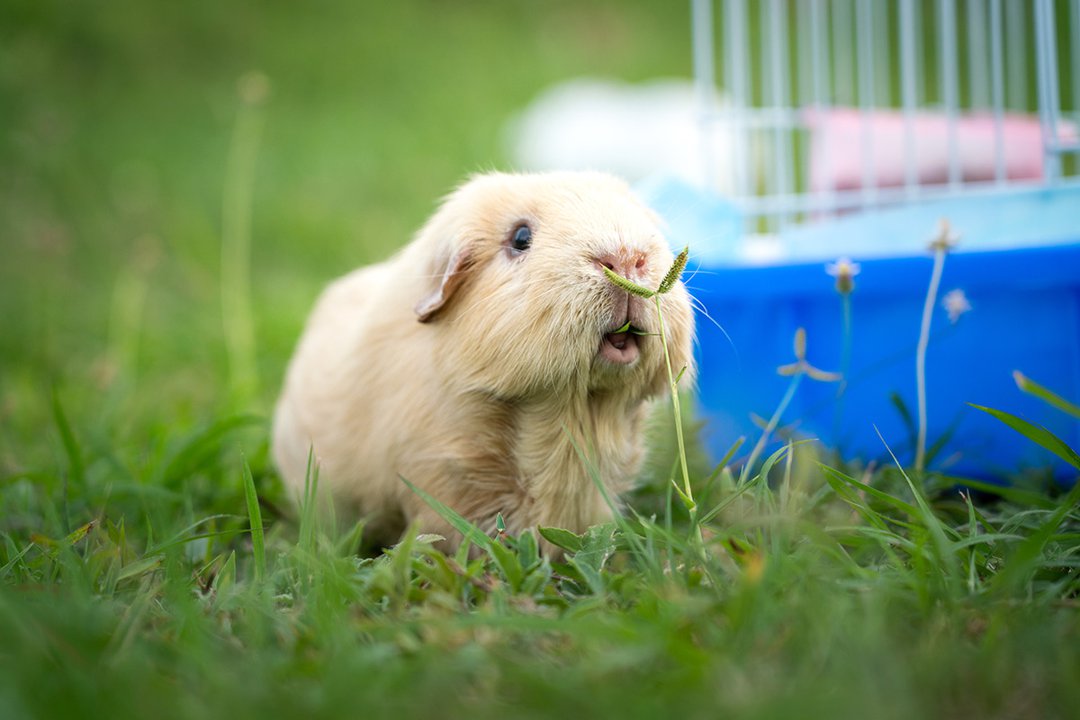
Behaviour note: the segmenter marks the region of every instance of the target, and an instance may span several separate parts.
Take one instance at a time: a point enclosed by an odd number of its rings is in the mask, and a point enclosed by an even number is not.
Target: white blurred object
[[[639,84],[596,78],[577,78],[555,85],[543,92],[507,125],[506,138],[509,156],[521,170],[602,170],[616,174],[632,182],[654,175],[674,176],[698,187],[705,185],[706,164],[729,156],[730,136],[713,123],[708,137],[702,136],[699,119],[703,110],[690,80],[659,79]],[[711,143],[706,152],[703,142]]]

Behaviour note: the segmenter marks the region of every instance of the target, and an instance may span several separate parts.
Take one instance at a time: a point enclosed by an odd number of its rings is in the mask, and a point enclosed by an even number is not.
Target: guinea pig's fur
[[[656,218],[619,179],[597,173],[489,174],[474,177],[451,194],[411,243],[388,261],[356,270],[332,283],[319,298],[290,364],[274,418],[273,455],[287,484],[297,495],[304,486],[310,449],[318,463],[320,493],[329,489],[337,505],[352,505],[371,517],[389,542],[409,524],[458,544],[461,537],[400,480],[405,478],[487,531],[493,531],[500,512],[510,534],[537,526],[557,526],[578,532],[611,518],[611,510],[592,477],[597,477],[612,500],[629,487],[641,463],[646,401],[668,391],[668,379],[655,304],[614,286],[602,271],[604,264],[641,285],[656,288],[674,261]],[[672,369],[692,375],[693,316],[686,288],[680,282],[660,300]],[[524,225],[531,231],[531,246],[521,251],[511,246],[516,231]],[[628,321],[648,335],[612,335]]]

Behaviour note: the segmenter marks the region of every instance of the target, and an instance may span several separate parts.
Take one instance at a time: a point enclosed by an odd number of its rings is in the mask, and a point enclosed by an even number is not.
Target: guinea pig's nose
[[[645,276],[647,269],[647,256],[644,252],[633,251],[626,248],[621,248],[617,251],[596,256],[594,261],[598,269],[602,272],[602,268],[606,267],[620,276],[630,279],[641,278]]]

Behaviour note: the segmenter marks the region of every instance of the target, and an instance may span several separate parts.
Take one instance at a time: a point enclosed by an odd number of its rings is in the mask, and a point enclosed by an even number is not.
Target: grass
[[[563,562],[540,559],[535,536],[489,538],[473,531],[479,553],[444,556],[423,537],[406,540],[374,559],[356,556],[363,528],[328,528],[313,511],[284,518],[254,494],[272,482],[264,471],[252,475],[243,461],[211,463],[244,426],[200,432],[148,461],[151,468],[177,468],[175,496],[148,470],[133,512],[99,454],[84,453],[76,430],[67,428],[58,405],[56,434],[64,436],[68,457],[60,474],[6,480],[0,573],[0,698],[5,717],[89,715],[178,717],[281,714],[330,715],[345,711],[384,715],[543,716],[563,712],[650,716],[669,712],[686,716],[806,714],[952,717],[960,716],[1065,717],[1077,702],[1077,551],[1080,546],[1080,489],[1060,498],[1032,495],[975,504],[968,493],[929,494],[896,468],[858,476],[819,462],[805,446],[785,446],[743,485],[724,467],[713,484],[699,483],[704,553],[671,492],[655,518],[632,514],[580,536],[545,530],[545,537],[568,549]],[[213,482],[212,500],[196,491],[199,476]],[[60,535],[67,517],[92,520]],[[36,512],[40,526],[19,528]],[[209,513],[214,505],[231,507],[232,513]]]
[[[436,198],[469,171],[505,163],[497,135],[503,119],[548,82],[579,72],[638,78],[689,72],[687,11],[660,3],[384,3],[317,6],[121,3],[101,7],[12,0],[0,6],[0,234],[0,635],[0,718],[27,717],[507,716],[742,717],[1069,717],[1080,707],[1080,619],[1076,570],[1080,553],[1078,496],[1018,485],[957,491],[954,479],[835,459],[805,442],[745,454],[738,445],[720,467],[709,466],[688,427],[686,454],[697,520],[676,497],[670,478],[681,474],[671,411],[658,419],[647,472],[619,522],[579,536],[547,529],[544,537],[568,549],[558,564],[538,558],[535,537],[474,537],[479,550],[445,557],[420,536],[375,557],[360,556],[364,528],[321,522],[311,503],[292,510],[267,458],[267,415],[286,359],[315,293],[332,276],[386,254],[420,225]],[[263,72],[270,89],[259,106],[242,106],[236,82]],[[1017,441],[1049,444],[1068,462],[1076,451],[1015,422]],[[1024,377],[1022,382],[1062,409],[1076,406]],[[249,339],[225,334],[226,321],[252,330]]]

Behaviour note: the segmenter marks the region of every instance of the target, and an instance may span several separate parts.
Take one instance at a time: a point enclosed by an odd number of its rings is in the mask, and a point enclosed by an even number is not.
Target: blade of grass
[[[727,497],[700,517],[699,523],[704,524],[708,522],[729,506],[741,496],[756,485],[753,483],[745,483],[737,486],[735,490]]]
[[[1080,483],[1077,483],[1047,520],[1022,542],[1017,547],[1007,559],[1002,570],[994,579],[992,584],[995,590],[1010,596],[1029,585],[1040,564],[1045,549],[1057,529],[1071,510],[1080,502]]]
[[[185,477],[202,468],[221,447],[223,438],[233,431],[244,427],[261,424],[265,421],[256,415],[243,414],[227,416],[190,435],[176,451],[172,453],[153,484],[173,486]]]
[[[251,230],[256,161],[263,120],[262,107],[269,90],[267,78],[259,73],[251,73],[241,78],[239,86],[240,102],[229,146],[223,197],[221,255],[221,283],[222,317],[229,372],[229,383],[232,400],[241,407],[258,392],[258,364],[256,360],[255,324],[251,288]]]
[[[30,542],[19,551],[11,556],[9,562],[0,569],[0,578],[4,578],[8,576],[17,564],[19,564],[29,551],[35,547],[35,543]]]
[[[71,521],[69,516],[68,499],[69,494],[67,484],[82,488],[85,484],[85,468],[81,449],[64,411],[59,396],[58,390],[54,387],[52,393],[52,409],[55,423],[57,427],[68,463],[68,474],[65,480],[61,506],[61,518],[65,532],[70,531]]]
[[[437,499],[399,474],[399,479],[414,493],[419,497],[433,510],[464,537],[477,546],[489,551],[492,542],[490,538],[475,525],[454,510]]]
[[[955,478],[944,476],[944,479],[950,480],[957,484],[962,485],[986,493],[994,495],[1022,506],[1033,506],[1048,509],[1056,507],[1055,501],[1040,493],[1006,485],[999,485],[970,478]]]
[[[979,525],[977,521],[974,506],[971,500],[970,492],[962,494],[968,514],[968,523],[969,529],[967,541],[973,543],[980,540]],[[969,554],[968,575],[968,592],[974,594],[978,586],[978,576],[976,564],[976,554],[973,549]],[[962,541],[957,543],[957,549],[963,548]]]
[[[793,398],[805,374],[801,371],[792,376],[791,380],[780,402],[765,427],[740,473],[739,484],[746,482],[752,469],[768,442],[770,436],[775,430],[788,406]]]
[[[905,513],[910,517],[915,518],[919,517],[919,509],[915,506],[872,486],[850,477],[843,473],[825,464],[818,463],[819,467],[829,476],[833,477]]]
[[[1056,393],[1028,378],[1016,369],[1012,374],[1019,389],[1038,398],[1076,418],[1080,418],[1080,407],[1062,397]]]
[[[149,541],[144,555],[158,554],[169,548],[206,537],[217,537],[236,534],[236,530],[223,531],[187,536],[187,533],[204,524],[219,519],[239,519],[244,516],[229,514],[215,514],[200,519],[184,528],[169,539],[159,544],[154,544]]]
[[[244,481],[244,488],[255,563],[255,583],[261,583],[265,577],[266,565],[263,524],[257,494],[249,464],[245,457],[243,461]]]
[[[989,414],[1042,447],[1048,450],[1064,460],[1078,470],[1080,470],[1080,456],[1062,440],[1045,428],[1031,423],[1021,418],[1006,412],[971,403],[968,405]]]
[[[729,464],[734,456],[746,441],[746,436],[740,436],[729,448],[702,485],[702,494],[707,495],[713,485],[720,476],[723,471]]]
[[[895,391],[890,393],[889,398],[891,403],[896,409],[907,432],[910,445],[914,447],[917,442],[918,429],[915,419],[907,405],[899,394]]]
[[[303,551],[314,556],[319,516],[317,504],[317,496],[319,476],[319,467],[314,455],[314,448],[310,446],[305,472],[305,479],[303,493],[300,499],[300,522],[298,547]]]
[[[60,399],[58,390],[54,386],[52,394],[52,408],[54,420],[58,430],[68,463],[69,477],[74,484],[82,486],[85,479],[85,470],[82,451],[68,420]]]
[[[213,580],[212,586],[219,595],[234,585],[236,578],[236,552],[232,551]]]
[[[912,492],[919,510],[919,514],[924,526],[928,531],[937,549],[938,559],[944,564],[946,587],[952,588],[952,580],[958,577],[957,560],[953,543],[948,539],[945,526],[933,512],[921,491],[912,481],[901,465],[876,426],[875,430]]]
[[[630,527],[622,513],[611,497],[598,473],[594,463],[590,462],[588,457],[565,424],[562,429],[564,433],[578,457],[585,467],[593,484],[612,513],[615,522],[642,559],[649,561],[649,566],[659,570],[659,564],[653,556],[649,554],[634,530]]]
[[[864,500],[845,483],[850,483],[851,479],[839,472],[824,465],[826,481],[833,489],[839,497],[853,508],[867,521],[882,531],[890,532],[888,524],[880,514],[872,509]]]
[[[142,558],[126,565],[118,572],[117,580],[124,580],[144,574],[149,571],[156,570],[164,561],[163,555],[154,555],[156,556]]]

